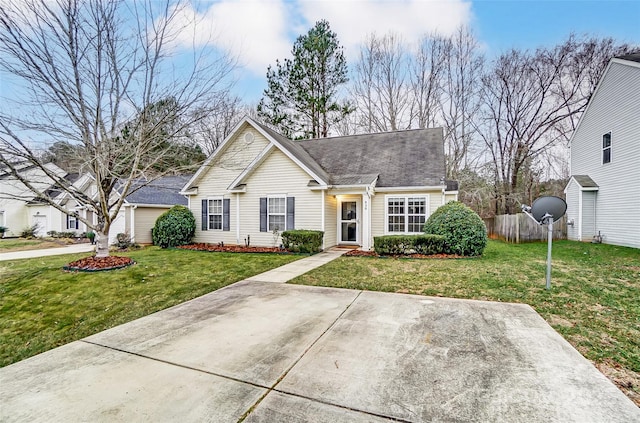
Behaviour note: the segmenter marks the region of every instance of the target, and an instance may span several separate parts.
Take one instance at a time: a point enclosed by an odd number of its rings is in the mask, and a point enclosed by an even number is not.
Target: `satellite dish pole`
[[[548,245],[547,258],[546,281],[546,289],[550,291],[551,285],[552,251],[553,229],[553,223],[559,219],[565,214],[567,206],[565,201],[559,197],[549,196],[545,196],[535,200],[532,206],[522,205],[522,211],[539,225],[547,224],[548,230]]]

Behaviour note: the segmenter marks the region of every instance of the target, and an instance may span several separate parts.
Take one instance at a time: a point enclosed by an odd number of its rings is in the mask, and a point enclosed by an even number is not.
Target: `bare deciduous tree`
[[[409,94],[408,67],[408,59],[406,51],[398,34],[389,33],[381,37],[371,34],[361,49],[359,60],[355,68],[355,79],[352,89],[352,93],[361,121],[362,129],[370,133],[406,129],[411,126],[411,100]]]
[[[151,170],[170,150],[162,149],[165,139],[185,135],[203,115],[193,110],[207,110],[211,98],[228,89],[230,72],[235,64],[227,55],[208,56],[206,48],[198,51],[192,46],[187,52],[179,42],[193,22],[185,22],[184,4],[172,1],[119,2],[106,0],[5,0],[0,10],[0,70],[24,89],[19,96],[4,101],[0,110],[0,163],[10,170],[37,197],[65,213],[69,212],[50,198],[49,194],[15,172],[17,162],[27,163],[42,169],[52,183],[95,214],[97,221],[92,221],[76,213],[75,217],[98,234],[97,256],[108,256],[108,232],[127,195],[163,174]],[[78,146],[82,156],[82,169],[94,178],[97,191],[94,196],[76,189],[65,178],[50,171],[39,158],[38,142],[64,142]],[[172,60],[172,55],[179,56],[179,67]],[[165,99],[172,99],[161,107],[156,106]]]
[[[490,157],[496,185],[496,213],[513,213],[527,190],[527,174],[534,174],[537,159],[551,148],[568,139],[578,117],[583,111],[607,60],[594,53],[594,47],[600,43],[596,41],[577,41],[572,35],[567,41],[553,48],[540,48],[534,52],[512,50],[500,56],[482,79],[484,107],[481,134]]]
[[[440,105],[442,118],[445,130],[445,149],[447,176],[452,179],[456,179],[461,170],[470,166],[473,159],[470,151],[476,135],[473,122],[480,107],[480,80],[484,63],[484,59],[479,50],[479,44],[468,28],[462,27],[457,30],[454,36],[446,41],[444,49],[445,53],[443,92]]]
[[[449,39],[433,34],[422,39],[419,45],[417,53],[412,61],[410,68],[411,74],[412,101],[411,105],[414,125],[420,128],[427,128],[436,126],[437,119],[442,98],[443,82],[446,60],[449,54]]]

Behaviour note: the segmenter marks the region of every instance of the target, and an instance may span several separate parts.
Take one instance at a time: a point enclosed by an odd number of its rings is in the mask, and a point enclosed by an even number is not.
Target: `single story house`
[[[183,188],[182,193],[188,197],[190,208],[198,221],[195,242],[274,246],[280,243],[279,234],[288,228],[324,231],[324,248],[339,245],[359,246],[367,250],[373,248],[373,237],[388,234],[419,234],[428,216],[445,202],[457,199],[457,181],[445,181],[445,169],[443,132],[441,128],[412,130],[296,141],[291,140],[247,116],[242,120]]]
[[[158,217],[175,205],[187,206],[188,202],[186,197],[180,194],[180,190],[194,175],[175,175],[162,177],[136,190],[127,196],[119,213],[110,230],[110,243],[114,243],[118,233],[126,233],[130,235],[132,241],[141,244],[152,244],[151,231]],[[139,180],[138,184],[143,183]]]

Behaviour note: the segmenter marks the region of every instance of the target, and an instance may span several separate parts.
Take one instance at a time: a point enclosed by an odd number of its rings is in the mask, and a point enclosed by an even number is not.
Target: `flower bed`
[[[175,247],[177,248],[198,251],[222,252],[241,253],[290,253],[286,250],[277,247],[256,247],[248,246],[250,247],[235,245],[219,245],[213,244],[199,243],[197,244],[192,244]]]
[[[464,256],[449,254],[435,254],[431,255],[417,254],[411,254],[389,255],[380,255],[373,251],[351,250],[343,255],[345,256],[366,257],[380,257],[403,258],[428,259],[449,259],[470,258]]]
[[[99,257],[91,256],[70,263],[63,267],[64,270],[69,271],[94,272],[118,269],[130,266],[136,263],[134,260],[128,257],[117,256]]]

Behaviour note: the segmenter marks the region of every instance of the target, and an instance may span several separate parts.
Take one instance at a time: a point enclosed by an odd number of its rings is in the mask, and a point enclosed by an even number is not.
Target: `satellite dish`
[[[549,215],[554,217],[553,218],[554,223],[561,218],[565,213],[567,209],[567,204],[563,199],[555,196],[545,196],[539,198],[534,201],[531,207],[531,213],[534,219],[540,223],[545,223],[544,221]]]

